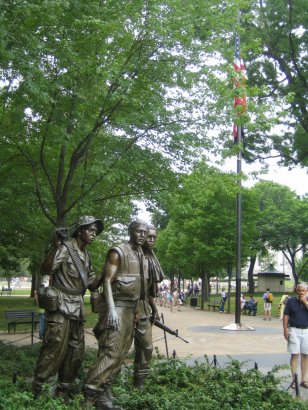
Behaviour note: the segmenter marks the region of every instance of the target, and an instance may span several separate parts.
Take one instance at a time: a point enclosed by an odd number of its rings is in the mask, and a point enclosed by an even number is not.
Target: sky
[[[287,186],[294,191],[299,195],[308,194],[308,178],[307,169],[298,167],[290,170],[286,167],[279,166],[273,161],[270,166],[267,174],[258,175],[258,179],[253,179],[251,178],[247,181],[242,184],[249,187],[254,185],[259,179],[272,181]],[[255,164],[249,165],[242,161],[242,171],[247,175],[252,172],[261,169],[261,167]],[[236,169],[236,157],[227,165],[230,167],[229,171],[232,171],[232,165],[235,171]]]

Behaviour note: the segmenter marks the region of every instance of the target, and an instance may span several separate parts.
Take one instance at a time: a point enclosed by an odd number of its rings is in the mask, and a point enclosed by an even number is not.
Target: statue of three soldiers
[[[92,293],[102,285],[103,290],[99,298],[98,309],[99,319],[94,329],[94,333],[98,341],[98,353],[96,361],[89,369],[83,390],[87,405],[100,409],[121,409],[112,403],[114,399],[111,388],[113,380],[120,370],[123,362],[134,340],[135,353],[134,366],[134,386],[139,389],[143,389],[143,383],[149,372],[149,365],[152,355],[152,319],[157,318],[158,314],[154,301],[157,293],[157,284],[163,280],[163,273],[153,250],[156,238],[156,229],[139,220],[132,222],[128,228],[129,240],[109,249],[102,272],[96,276],[86,247],[104,230],[102,221],[91,216],[82,216],[75,222],[70,238],[60,239],[58,234],[55,240],[55,245],[48,254],[41,266],[41,274],[50,276],[49,287],[40,290],[39,298],[41,307],[45,307],[45,334],[37,363],[33,385],[35,397],[42,394],[44,383],[52,384],[57,376],[56,396],[61,396],[67,401],[74,396],[73,384],[82,363],[85,348],[84,333],[85,314],[83,296],[88,288]]]

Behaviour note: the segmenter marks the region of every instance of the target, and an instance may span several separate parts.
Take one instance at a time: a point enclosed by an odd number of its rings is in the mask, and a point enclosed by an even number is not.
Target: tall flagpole
[[[234,129],[234,133],[235,141],[238,145],[237,162],[238,191],[236,205],[236,283],[235,306],[235,323],[221,328],[224,330],[254,330],[254,328],[248,325],[241,323],[241,255],[242,233],[242,157],[242,122],[241,115],[246,106],[246,97],[243,93],[243,79],[244,65],[240,57],[240,40],[239,35],[236,31],[235,36],[235,58],[234,65],[235,71],[240,71],[240,78],[235,78],[235,87],[239,88],[240,94],[235,96],[234,103],[235,110],[240,105],[239,122]],[[237,17],[237,24],[239,27],[240,21],[240,10]]]
[[[237,156],[237,166],[238,188],[236,207],[236,215],[237,219],[236,230],[236,287],[235,310],[235,324],[238,325],[241,323],[241,259],[242,251],[241,253],[242,237],[242,123],[241,118],[237,128],[237,141],[239,149]],[[236,32],[235,37],[235,60],[238,56],[240,66],[239,66],[242,70],[242,64],[240,56],[240,37],[238,32]],[[237,27],[239,27],[240,23],[241,14],[239,9],[237,16]]]
[[[242,225],[242,179],[241,175],[242,171],[242,150],[241,146],[242,140],[241,136],[242,132],[242,126],[240,123],[237,128],[237,138],[239,146],[237,157],[237,167],[238,185],[239,189],[237,194],[236,211],[237,222],[236,227],[236,280],[235,315],[235,324],[241,324],[240,316],[241,318],[241,263]]]

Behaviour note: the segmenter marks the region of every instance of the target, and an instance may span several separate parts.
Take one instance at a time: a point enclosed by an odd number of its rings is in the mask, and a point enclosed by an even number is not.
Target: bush
[[[153,361],[150,377],[147,379],[145,391],[141,394],[126,388],[132,384],[132,368],[126,368],[119,379],[114,391],[120,405],[127,410],[137,410],[141,409],[154,410],[167,410],[171,409],[186,410],[190,408],[196,410],[229,410],[233,409],[242,410],[256,409],[261,410],[268,410],[307,409],[307,404],[298,401],[290,396],[290,394],[277,388],[280,382],[274,375],[278,368],[265,375],[254,369],[242,372],[242,364],[236,361],[231,361],[226,368],[214,368],[210,366],[208,361],[202,364],[197,363],[193,366],[186,365],[183,361],[173,359],[171,360],[161,360]]]
[[[150,374],[146,381],[144,392],[132,389],[133,369],[132,364],[124,365],[120,374],[114,384],[113,388],[118,404],[126,410],[185,410],[189,409],[200,410],[249,410],[254,409],[263,410],[296,410],[307,409],[307,404],[292,398],[288,392],[279,389],[280,380],[275,377],[277,367],[265,375],[255,369],[243,371],[241,362],[231,360],[226,368],[213,368],[207,360],[203,364],[196,363],[191,366],[180,360],[176,359],[165,360],[158,355],[152,361]],[[11,410],[25,409],[64,410],[79,410],[84,409],[81,395],[77,393],[73,402],[68,405],[61,400],[53,398],[51,394],[51,386],[46,386],[45,396],[35,400],[32,394],[32,381],[39,345],[24,347],[18,347],[0,344],[1,362],[0,397],[0,409]],[[94,362],[96,355],[96,350],[87,348],[84,363],[76,384],[76,391],[80,391],[86,372],[87,367]],[[17,371],[17,382],[13,383],[13,373]]]

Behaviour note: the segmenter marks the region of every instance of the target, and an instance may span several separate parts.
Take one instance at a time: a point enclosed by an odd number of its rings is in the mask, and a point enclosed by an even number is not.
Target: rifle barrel
[[[189,341],[185,340],[185,339],[178,335],[178,330],[174,330],[170,328],[163,323],[156,319],[154,319],[153,322],[153,324],[166,332],[179,338],[186,343],[189,343]]]

